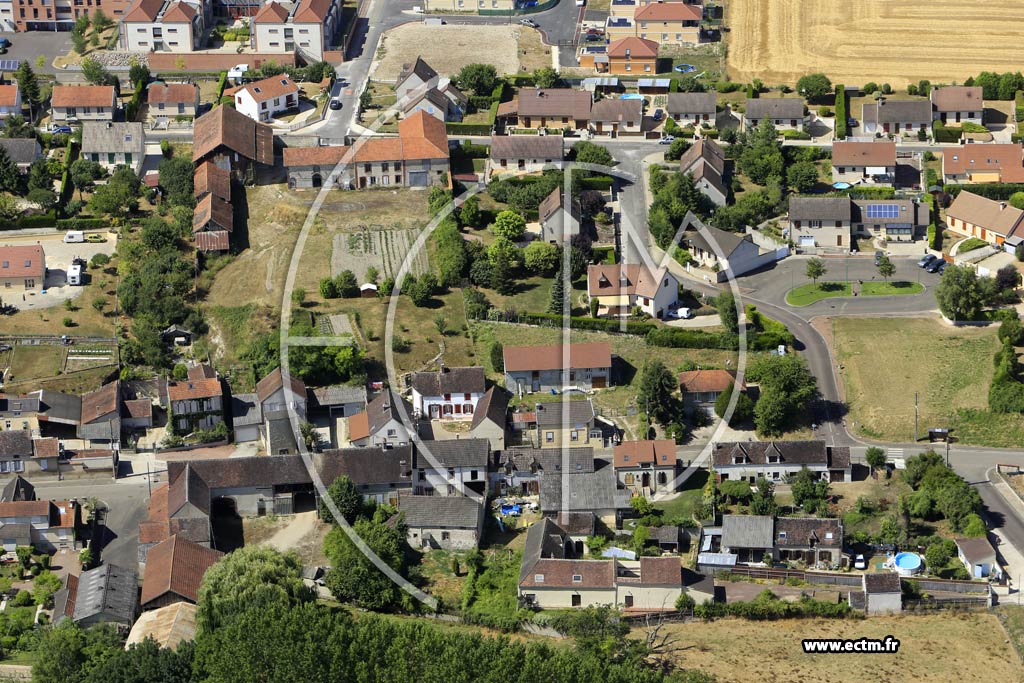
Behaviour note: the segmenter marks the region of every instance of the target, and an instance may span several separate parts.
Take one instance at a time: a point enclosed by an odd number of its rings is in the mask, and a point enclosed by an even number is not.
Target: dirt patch
[[[830,76],[834,82],[860,84],[872,81],[900,86],[923,79],[960,82],[982,71],[1016,71],[1024,56],[1017,27],[1024,21],[1024,4],[1010,0],[999,0],[970,8],[951,0],[893,3],[882,0],[862,0],[854,5],[817,0],[765,0],[761,2],[736,2],[727,4],[725,25],[730,26],[728,64],[730,79],[745,82],[757,77],[770,84],[793,83],[804,74],[820,71]],[[955,35],[955,49],[949,41]]]
[[[344,270],[352,270],[360,284],[366,281],[366,272],[371,267],[376,268],[381,278],[396,278],[400,268],[420,233],[420,229],[404,230],[374,229],[380,226],[365,226],[361,231],[335,234],[333,245],[331,275],[335,276]],[[410,271],[418,277],[428,269],[428,259],[425,247],[417,252]]]
[[[378,56],[379,61],[376,70],[372,72],[374,81],[394,81],[400,73],[403,64],[414,62],[419,55],[441,75],[455,76],[466,64],[477,63],[493,64],[499,75],[517,73],[520,69],[520,35],[526,30],[518,26],[460,26],[450,25],[438,26],[412,23],[400,26],[383,34]],[[550,56],[546,62],[540,66],[550,66]]]
[[[953,615],[948,613],[899,617],[874,617],[864,620],[794,620],[773,622],[768,628],[763,623],[733,619],[665,625],[661,632],[673,635],[677,643],[675,658],[678,665],[715,675],[720,683],[748,683],[756,670],[756,679],[767,683],[787,681],[829,681],[833,683],[860,683],[864,681],[888,681],[909,678],[920,683],[946,682],[954,670],[959,682],[1021,682],[1020,660],[1007,641],[1006,633],[995,616],[990,614]],[[852,657],[804,654],[801,642],[804,638],[883,639],[889,634],[900,640],[899,653]],[[636,629],[633,636],[643,637],[642,629]]]

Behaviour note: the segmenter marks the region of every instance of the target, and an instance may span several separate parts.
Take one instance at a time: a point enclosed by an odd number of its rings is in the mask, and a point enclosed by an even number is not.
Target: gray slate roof
[[[174,481],[187,464],[202,480],[209,489],[228,488],[267,487],[276,485],[299,484],[310,484],[312,481],[300,455],[270,455],[263,456],[222,458],[205,460],[179,461],[168,461],[168,481]]]
[[[800,465],[821,465],[836,468],[850,467],[849,447],[829,447],[822,441],[767,441],[763,442],[724,442],[715,444],[712,453],[713,464],[717,467],[733,465],[736,457],[745,458],[742,464],[757,465],[767,465],[771,456],[778,456],[781,464]]]
[[[705,226],[692,212],[688,212],[681,223],[689,229],[699,230],[695,232],[688,232],[686,238],[689,244],[710,253],[718,253],[712,247],[708,240],[712,240],[727,258],[746,240],[744,235],[726,231],[710,226]]]
[[[933,117],[931,103],[927,100],[886,100],[873,103],[865,103],[862,112],[862,119],[868,123],[930,123]]]
[[[82,154],[97,153],[103,154],[108,153],[126,152],[140,155],[144,154],[144,128],[142,123],[126,122],[84,122],[83,126],[82,143]]]
[[[30,523],[9,523],[0,525],[0,538],[5,542],[13,540],[17,546],[29,546],[32,542],[31,534],[32,526]]]
[[[507,413],[509,398],[507,393],[498,386],[492,386],[478,402],[476,408],[471,425],[471,432],[476,429],[487,420],[504,429],[507,423]]]
[[[548,403],[536,404],[537,423],[539,427],[563,426],[570,427],[588,424],[594,420],[595,412],[591,400],[571,400],[566,402],[560,401]],[[568,404],[568,409],[564,408]]]
[[[399,511],[404,514],[404,521],[407,526],[419,528],[442,528],[475,529],[479,527],[483,512],[483,502],[466,496],[426,496],[413,495],[399,498]]]
[[[850,222],[852,215],[852,203],[849,197],[815,197],[791,196],[789,203],[789,216],[791,221],[824,220]]]
[[[462,439],[431,441],[424,441],[422,449],[426,453],[418,453],[418,465],[423,468],[433,467],[427,454],[435,461],[440,468],[473,468],[486,469],[490,460],[491,449],[488,439],[471,439]]]
[[[766,118],[775,119],[802,119],[804,115],[804,101],[800,98],[758,98],[746,100],[745,117],[749,120]]]
[[[529,528],[524,546],[520,577],[520,583],[530,574],[534,565],[541,559],[565,559],[566,555],[566,544],[569,540],[567,532],[562,528],[550,517],[545,517],[540,521]]]
[[[393,418],[399,422],[405,424],[403,416],[407,415],[411,420],[412,412],[412,406],[389,387],[367,404],[367,418],[370,435],[376,434]],[[404,412],[397,407],[397,401],[402,401],[405,408]]]
[[[714,92],[672,93],[668,94],[667,110],[670,115],[683,114],[705,114],[712,115],[716,113],[716,98]]]
[[[32,436],[30,430],[20,429],[14,429],[12,430],[0,431],[0,458],[29,458],[33,455]]]
[[[863,575],[864,579],[864,592],[869,595],[872,594],[901,593],[902,589],[899,575],[893,572],[881,572],[879,573],[867,573]]]
[[[73,618],[75,622],[102,614],[106,615],[109,620],[129,625],[134,621],[138,598],[138,578],[135,571],[110,564],[105,564],[100,567],[80,574]]]
[[[315,388],[307,391],[310,406],[324,408],[354,403],[365,405],[367,401],[367,394],[365,385],[346,385],[342,384]]]
[[[540,508],[545,512],[576,511],[590,511],[629,508],[629,495],[624,489],[619,489],[614,469],[609,462],[592,472],[546,473],[540,480]],[[563,486],[563,477],[569,477]],[[567,494],[563,501],[563,493]]]
[[[555,162],[563,161],[564,151],[564,141],[562,135],[503,135],[491,137],[490,154],[490,159],[549,159]]]
[[[404,64],[396,81],[396,87],[400,86],[408,77],[415,74],[423,83],[438,76],[437,72],[424,61],[421,57],[417,57],[414,63],[410,64]]]
[[[773,548],[773,535],[774,519],[770,516],[740,515],[724,515],[723,519],[721,544],[723,548]]]
[[[16,164],[20,166],[25,166],[29,165],[39,157],[41,153],[41,148],[37,140],[33,138],[0,138],[0,147],[4,148],[9,158]]]
[[[541,473],[557,473],[562,471],[564,465],[566,471],[575,472],[593,472],[595,467],[593,447],[550,448],[545,449],[537,448],[514,447],[500,452],[497,458],[498,468],[525,473],[529,473],[535,468]]]
[[[340,476],[347,476],[357,485],[368,485],[407,484],[411,487],[412,479],[412,471],[415,467],[414,451],[411,444],[387,449],[378,447],[366,448],[331,449],[315,455],[314,464],[326,487]]]
[[[41,409],[45,411],[45,418],[58,422],[70,424],[76,424],[81,421],[82,403],[80,396],[57,392],[44,389],[40,391]]]
[[[482,367],[478,366],[470,367],[442,367],[438,372],[416,372],[412,378],[412,388],[424,396],[432,397],[447,394],[470,393],[483,393],[486,389],[485,373]]]
[[[253,393],[245,393],[232,395],[232,413],[233,417],[232,422],[235,428],[254,425],[262,423],[262,415],[261,404],[259,403],[257,394]]]
[[[18,475],[7,482],[0,491],[0,502],[32,501],[36,500],[36,496],[34,486],[26,479]]]

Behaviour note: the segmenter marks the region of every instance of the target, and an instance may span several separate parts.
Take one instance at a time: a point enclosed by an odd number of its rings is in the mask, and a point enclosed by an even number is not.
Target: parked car
[[[921,259],[917,263],[918,267],[925,268],[932,264],[937,258],[934,254],[927,254]]]
[[[70,126],[54,124],[50,130],[54,133],[72,134],[72,130]]]
[[[875,253],[874,262],[875,266],[879,265],[884,257],[884,252],[876,249]]]
[[[940,262],[940,263],[936,271],[937,274],[942,275],[947,268],[949,264],[944,260]]]
[[[847,122],[847,126],[851,128],[858,127],[859,125],[858,121],[856,119],[852,118],[848,118]]]
[[[674,136],[670,135],[663,135],[659,140],[659,144],[671,144],[675,140]]]
[[[531,28],[538,29],[540,24],[530,19],[521,19],[519,22],[520,24]]]
[[[676,309],[670,309],[667,314],[668,319],[689,319],[694,317],[694,316],[690,308],[686,307],[681,307]]]
[[[99,234],[94,233],[86,235],[86,242],[93,243],[103,243],[107,241],[106,238]]]
[[[586,35],[595,35],[600,36],[604,34],[604,29],[596,27],[592,27],[585,30]]]
[[[329,108],[332,110],[339,110],[343,107],[340,99],[336,98],[332,98],[329,103]]]
[[[867,570],[867,565],[865,557],[862,553],[855,556],[854,564],[854,568],[860,570]]]
[[[932,263],[925,268],[926,272],[935,273],[940,272],[940,268],[944,268],[945,264],[944,260],[936,258]]]
[[[664,114],[663,110],[659,108],[660,109],[656,109],[652,117],[654,121],[661,121],[664,115]]]
[[[603,40],[604,38],[603,34],[593,33],[587,33],[585,36],[585,42],[597,42]]]

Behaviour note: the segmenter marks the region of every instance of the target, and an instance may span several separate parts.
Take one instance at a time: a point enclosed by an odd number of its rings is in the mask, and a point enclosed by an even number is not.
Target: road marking
[[[887,457],[892,458],[900,458],[904,457],[904,449],[900,448],[888,448],[887,451]]]

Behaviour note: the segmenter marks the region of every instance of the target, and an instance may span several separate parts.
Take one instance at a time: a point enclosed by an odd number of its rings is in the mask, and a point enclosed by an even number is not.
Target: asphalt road
[[[144,476],[119,479],[115,484],[108,478],[95,478],[36,483],[36,494],[41,499],[66,500],[76,498],[80,500],[90,497],[97,497],[106,504],[107,509],[105,522],[106,526],[105,540],[101,553],[102,562],[133,569],[138,565],[138,524],[145,518],[149,497],[149,488]]]
[[[12,44],[5,55],[0,55],[0,59],[10,60],[29,61],[34,71],[38,73],[52,73],[56,71],[52,66],[52,61],[56,56],[67,53],[71,46],[69,32],[57,32],[35,31],[27,33],[0,32],[0,37],[7,38]],[[44,64],[41,68],[36,61],[41,54],[46,58]]]

